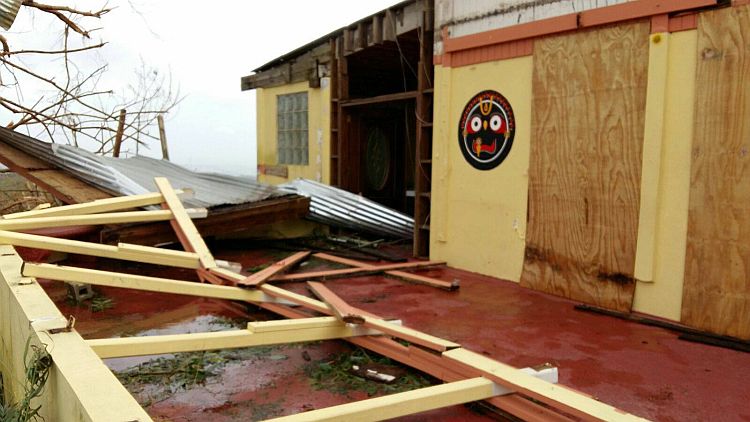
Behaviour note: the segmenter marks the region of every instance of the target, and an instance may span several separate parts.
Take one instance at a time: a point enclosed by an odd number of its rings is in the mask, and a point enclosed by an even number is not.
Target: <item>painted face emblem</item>
[[[459,124],[458,133],[459,147],[467,162],[479,170],[490,170],[502,163],[511,150],[515,132],[515,121],[513,112],[508,100],[496,91],[487,90],[479,93],[470,99],[463,110]]]

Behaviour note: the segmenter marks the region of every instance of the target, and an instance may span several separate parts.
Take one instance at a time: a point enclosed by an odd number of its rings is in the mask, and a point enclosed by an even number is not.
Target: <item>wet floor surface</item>
[[[679,340],[674,332],[575,310],[573,302],[522,288],[516,284],[446,267],[421,273],[447,280],[460,279],[461,289],[449,292],[378,276],[333,280],[325,284],[351,304],[381,316],[400,318],[405,325],[459,343],[469,349],[517,367],[533,366],[549,362],[559,368],[560,382],[634,414],[657,421],[750,421],[750,389],[745,387],[750,370],[750,354]],[[178,358],[178,366],[171,361],[174,356],[109,360],[108,365],[120,373],[127,386],[155,420],[192,421],[258,420],[363,399],[373,391],[317,388],[310,372],[353,349],[341,340],[265,348],[257,352],[244,350]],[[76,306],[67,301],[64,283],[41,281],[64,315],[76,315],[78,331],[86,338],[96,338],[208,331],[241,327],[248,321],[277,318],[272,314],[239,303],[111,288],[96,289],[112,306],[94,313],[88,304]],[[247,269],[282,258],[287,252],[234,250],[217,251],[218,258],[241,262]],[[454,406],[401,420],[461,421],[490,419],[464,406]],[[120,271],[188,280],[194,280],[193,272],[133,264],[116,264],[113,269]],[[150,372],[170,374],[162,383],[127,380],[127,373],[140,365]],[[105,261],[83,260],[75,265],[104,268],[111,265]],[[302,284],[284,284],[286,288],[304,292]],[[190,365],[198,359],[205,367],[203,373]],[[318,265],[313,261],[298,271],[306,271]],[[191,382],[191,376],[204,377],[200,382]]]

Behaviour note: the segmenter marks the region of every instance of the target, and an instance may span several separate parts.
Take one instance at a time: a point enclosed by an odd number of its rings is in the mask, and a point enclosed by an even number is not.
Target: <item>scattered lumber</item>
[[[205,242],[199,233],[185,209],[176,192],[172,187],[167,178],[161,177],[155,177],[154,181],[164,200],[162,207],[171,211],[174,217],[170,221],[179,239],[186,251],[197,253],[201,264],[202,268],[206,269],[218,267]]]
[[[38,217],[28,218],[16,218],[5,221],[4,219],[0,220],[0,230],[16,231],[57,227],[63,227],[85,225],[97,225],[165,221],[172,220],[172,213],[168,210],[155,210],[153,211],[144,211],[116,212],[100,214],[87,214],[64,216]],[[189,218],[205,218],[207,215],[207,209],[185,209]]]
[[[175,251],[129,244],[103,245],[0,230],[0,243],[195,269],[203,280],[214,285],[47,264],[23,264],[21,272],[24,276],[171,293],[247,301],[291,319],[286,320],[250,323],[247,329],[220,332],[88,340],[88,344],[103,358],[255,346],[329,339],[344,339],[438,377],[446,384],[286,417],[280,420],[341,420],[395,417],[454,404],[483,399],[522,419],[552,421],[569,420],[568,415],[584,421],[617,420],[642,420],[598,401],[584,394],[554,384],[557,380],[556,369],[517,369],[465,349],[458,344],[388,321],[350,305],[321,283],[309,282],[310,288],[322,301],[283,289],[267,282],[381,272],[438,287],[453,289],[459,285],[425,277],[419,278],[400,270],[430,267],[444,263],[429,261],[376,266],[325,254],[315,254],[320,258],[353,266],[346,269],[281,275],[287,269],[310,256],[310,252],[299,252],[263,270],[249,276],[219,266],[166,178],[155,178],[160,194],[150,196],[148,201],[160,201],[172,225],[186,251]],[[15,219],[23,225],[32,220],[48,223],[62,214],[27,216]],[[101,218],[106,216],[79,210],[85,207],[73,209],[78,220]],[[106,203],[104,207],[123,206],[129,201]],[[315,311],[327,316],[311,316]]]
[[[154,205],[159,205],[165,201],[161,193],[149,193],[145,194],[101,199],[85,203],[60,206],[3,215],[2,219],[34,218],[39,217],[68,216],[86,214],[92,214],[123,210]],[[193,196],[193,191],[188,189],[183,190],[175,190],[175,194],[184,199],[189,198]]]
[[[344,322],[352,324],[365,324],[365,319],[362,311],[348,304],[321,283],[317,282],[308,281],[308,285],[310,289],[319,299],[328,304],[337,318]]]
[[[384,270],[386,275],[413,282],[423,284],[448,290],[454,290],[459,288],[459,284],[458,279],[452,282],[448,282],[441,280],[410,273],[403,271],[399,271],[398,268]],[[316,253],[314,257],[325,260],[363,269],[364,271],[385,268],[383,267],[378,267],[365,263],[350,259],[340,257],[325,253]]]
[[[289,274],[273,277],[272,281],[282,282],[287,281],[316,280],[328,280],[336,278],[357,276],[372,275],[398,269],[420,269],[437,266],[445,265],[444,261],[421,261],[417,262],[413,262],[390,264],[378,266],[363,265],[359,267],[299,273]]]
[[[275,263],[266,268],[255,273],[238,282],[237,285],[245,287],[256,287],[264,283],[273,277],[282,272],[287,270],[298,263],[308,258],[310,255],[310,251],[304,251],[293,254],[293,255]]]

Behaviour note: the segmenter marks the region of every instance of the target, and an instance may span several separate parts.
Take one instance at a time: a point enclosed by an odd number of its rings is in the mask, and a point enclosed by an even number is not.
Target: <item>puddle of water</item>
[[[143,336],[150,336],[176,334],[183,334],[203,332],[212,332],[239,329],[245,328],[247,322],[222,316],[210,315],[200,315],[186,320],[168,324],[164,327],[154,328],[138,332],[134,336],[138,337]],[[159,358],[170,358],[175,356],[172,354],[161,354],[159,355],[138,356],[118,358],[104,359],[105,364],[113,371],[122,371]]]

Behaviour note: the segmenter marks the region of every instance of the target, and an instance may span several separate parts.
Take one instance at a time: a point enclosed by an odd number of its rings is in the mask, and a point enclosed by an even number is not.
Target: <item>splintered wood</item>
[[[249,302],[291,319],[250,323],[246,329],[217,332],[88,340],[88,344],[102,358],[233,348],[336,339],[343,339],[430,374],[447,383],[399,394],[326,408],[280,418],[287,421],[354,420],[375,420],[406,415],[472,401],[485,400],[512,415],[525,420],[545,421],[578,420],[593,421],[642,420],[573,390],[554,385],[557,381],[557,368],[534,369],[526,368],[520,370],[466,350],[457,343],[402,326],[400,321],[389,321],[351,305],[322,283],[308,280],[382,273],[386,275],[447,290],[457,289],[458,284],[409,273],[403,270],[430,267],[444,264],[432,261],[382,265],[371,265],[326,254],[316,254],[317,258],[350,266],[344,269],[284,274],[311,255],[306,251],[298,252],[253,274],[246,274],[219,266],[191,219],[191,212],[185,208],[166,178],[157,178],[158,193],[102,200],[91,203],[6,216],[0,222],[0,243],[192,269],[208,284],[57,265],[25,263],[21,270],[22,276],[141,290]],[[78,223],[97,224],[154,219],[169,219],[185,251],[175,251],[131,244],[107,245],[53,238],[9,231],[15,229],[47,227],[63,224],[66,219]],[[274,282],[304,280],[319,300],[275,286]],[[141,211],[111,212],[140,206],[162,204],[165,211]]]

